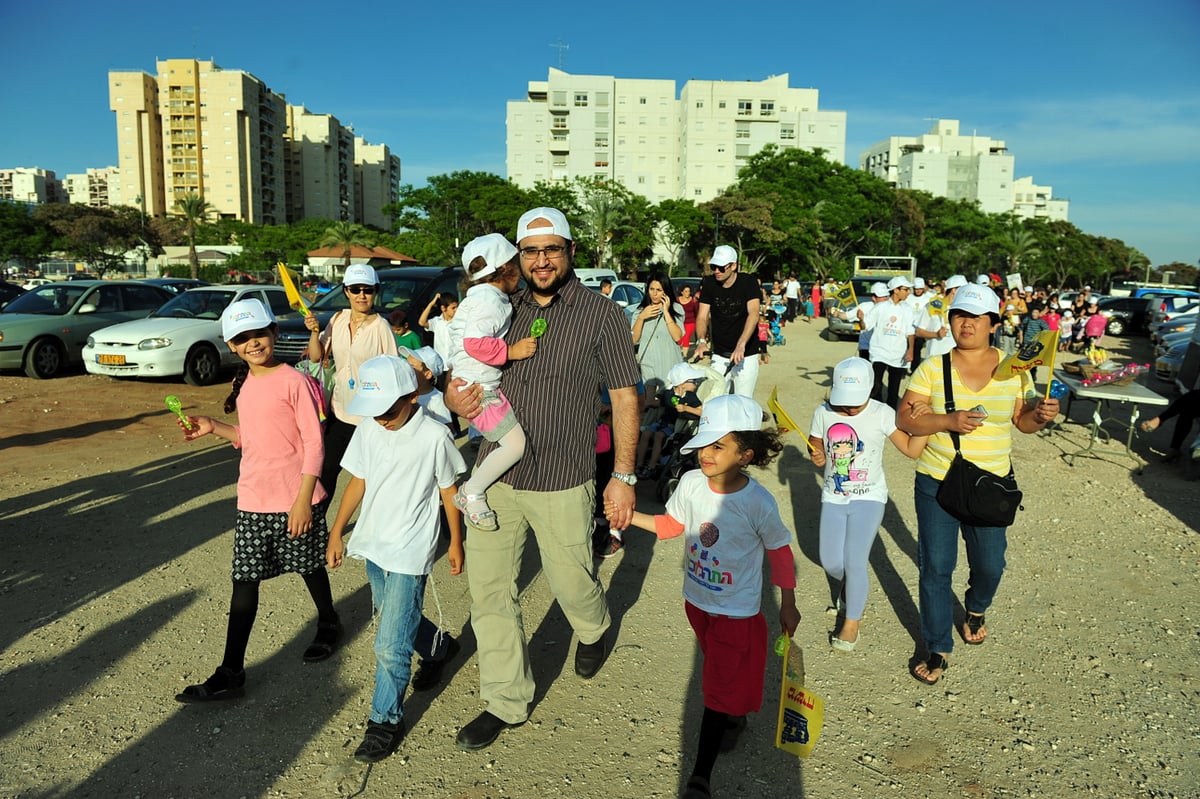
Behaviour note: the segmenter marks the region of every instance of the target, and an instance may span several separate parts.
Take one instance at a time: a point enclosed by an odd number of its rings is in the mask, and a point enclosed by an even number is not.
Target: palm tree
[[[190,266],[191,278],[198,279],[199,271],[199,263],[195,247],[195,238],[199,226],[207,221],[210,214],[215,210],[213,206],[204,200],[203,195],[193,193],[189,193],[176,201],[177,214],[182,217],[185,225],[185,234],[189,245],[188,257]]]
[[[605,256],[615,231],[626,219],[623,202],[611,194],[600,191],[593,191],[586,196],[584,202],[584,223],[595,239],[595,267],[604,267]]]
[[[361,225],[345,221],[337,221],[326,228],[318,246],[323,247],[337,247],[343,250],[343,270],[351,264],[351,250],[353,246],[371,246],[369,231]]]
[[[1008,259],[1009,273],[1015,274],[1020,272],[1021,266],[1027,259],[1035,257],[1041,254],[1041,250],[1034,235],[1030,230],[1022,228],[1014,223],[1009,232],[1009,238],[1007,242],[1010,248]]]

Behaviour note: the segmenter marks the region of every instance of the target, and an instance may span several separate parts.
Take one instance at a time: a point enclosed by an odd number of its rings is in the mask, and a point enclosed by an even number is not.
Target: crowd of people
[[[582,285],[573,272],[575,244],[567,218],[557,209],[540,207],[519,217],[515,245],[498,233],[479,237],[463,248],[465,295],[435,297],[417,322],[435,334],[432,348],[412,338],[407,318],[384,319],[372,313],[378,282],[370,266],[350,266],[343,285],[350,307],[322,327],[310,316],[309,358],[333,363],[334,383],[322,427],[322,386],[274,358],[275,322],[269,310],[253,299],[232,304],[222,319],[224,338],[243,363],[226,408],[238,425],[198,416],[179,421],[188,441],[215,434],[242,449],[226,650],[214,674],[176,697],[190,703],[234,699],[246,691],[245,653],[262,581],[289,571],[301,575],[317,610],[316,634],[304,660],[326,661],[343,638],[326,572],[362,559],[375,613],[375,688],[357,760],[373,764],[391,755],[405,739],[405,692],[434,688],[461,645],[423,612],[441,536],[449,535],[449,574],[466,574],[483,708],[456,733],[460,749],[481,750],[528,719],[536,689],[517,582],[526,545],[536,544],[551,589],[577,639],[573,671],[585,681],[600,672],[612,648],[610,610],[593,558],[618,551],[622,534],[633,528],[684,541],[683,612],[701,648],[703,711],[685,797],[710,797],[717,756],[731,748],[762,700],[770,628],[761,609],[764,563],[779,594],[779,630],[790,637],[796,630],[794,532],[786,528],[772,495],[744,470],[771,463],[783,447],[754,396],[765,349],[759,330],[766,312],[784,323],[825,313],[851,314],[863,323],[860,353],[833,366],[830,395],[813,413],[807,439],[813,465],[823,472],[818,554],[830,588],[831,648],[850,654],[860,644],[868,587],[867,559],[891,489],[882,464],[887,441],[914,460],[922,648],[908,664],[913,678],[934,685],[948,668],[956,630],[963,643],[980,646],[987,639],[986,617],[1005,570],[1006,525],[965,522],[938,497],[949,473],[962,458],[999,477],[1011,476],[1012,435],[1040,430],[1058,414],[1058,402],[1033,391],[1029,374],[995,375],[1008,346],[1007,320],[1016,316],[1016,345],[1051,324],[1056,298],[1025,291],[1001,293],[957,274],[937,286],[901,277],[873,286],[870,300],[852,309],[827,301],[818,284],[807,297],[793,276],[763,288],[728,244],[715,247],[698,292],[653,273],[631,318],[605,296]],[[658,515],[637,511],[636,485],[655,468],[669,439],[693,462]],[[964,618],[955,621],[952,583],[960,535],[965,540],[969,572]],[[482,436],[474,469],[469,469],[454,442],[463,419]],[[594,532],[602,522],[619,542],[597,548]],[[1196,414],[1194,401],[1176,412],[1190,421]],[[350,479],[335,497],[342,469]]]

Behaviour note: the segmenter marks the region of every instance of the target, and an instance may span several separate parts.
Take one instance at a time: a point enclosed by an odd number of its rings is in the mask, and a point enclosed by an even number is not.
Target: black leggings
[[[883,378],[886,373],[888,383],[886,399],[886,403],[894,409],[898,409],[900,394],[900,384],[907,372],[907,366],[894,367],[882,362],[872,362],[874,373],[874,385],[871,397],[879,401],[885,401],[884,394]]]
[[[1200,389],[1195,389],[1177,398],[1157,417],[1160,424],[1174,417],[1179,416],[1173,431],[1171,441],[1171,449],[1180,450],[1184,441],[1200,414]]]
[[[259,581],[234,581],[231,599],[225,650],[222,665],[235,672],[240,672],[244,667],[245,653],[256,616],[259,603]],[[318,622],[322,624],[335,624],[339,619],[334,605],[327,570],[323,567],[302,576],[318,612]]]
[[[331,507],[337,487],[338,477],[341,471],[341,460],[344,455],[356,427],[337,418],[330,407],[324,435],[324,459],[319,479],[329,496],[325,503],[327,507]]]

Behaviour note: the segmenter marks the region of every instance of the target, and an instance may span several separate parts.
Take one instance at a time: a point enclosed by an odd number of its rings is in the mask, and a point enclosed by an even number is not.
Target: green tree
[[[182,218],[185,234],[188,244],[188,259],[192,279],[197,279],[199,272],[199,262],[195,248],[197,232],[200,226],[207,221],[215,208],[204,199],[202,194],[190,193],[178,199],[175,204],[176,214]]]
[[[654,228],[656,242],[669,253],[668,274],[673,275],[680,266],[682,254],[698,240],[705,227],[710,221],[709,217],[690,200],[665,199],[658,204],[656,214],[660,221]]]
[[[53,246],[55,234],[45,222],[31,213],[29,207],[23,204],[5,201],[0,201],[0,263],[15,259],[27,268],[33,267]]]
[[[326,227],[318,243],[318,247],[332,247],[342,250],[343,256],[343,270],[350,265],[352,246],[372,246],[369,231],[361,225],[346,221],[336,221]]]
[[[141,246],[140,229],[135,215],[123,214],[108,208],[92,208],[87,206],[54,204],[40,206],[33,212],[37,219],[48,226],[55,234],[53,247],[87,264],[99,277],[125,264],[127,253]]]

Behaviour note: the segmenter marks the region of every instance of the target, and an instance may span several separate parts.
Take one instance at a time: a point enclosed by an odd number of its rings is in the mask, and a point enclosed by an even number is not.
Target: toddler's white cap
[[[498,233],[491,233],[476,238],[467,244],[462,253],[462,264],[472,282],[478,281],[496,272],[499,268],[513,259],[517,253],[517,248],[502,235]],[[474,273],[470,273],[470,264],[478,257],[482,257],[487,265],[482,270]]]
[[[398,348],[399,354],[403,357],[414,357],[432,372],[433,378],[438,378],[444,371],[444,362],[439,353],[432,346],[425,346],[414,350],[404,347]]]

